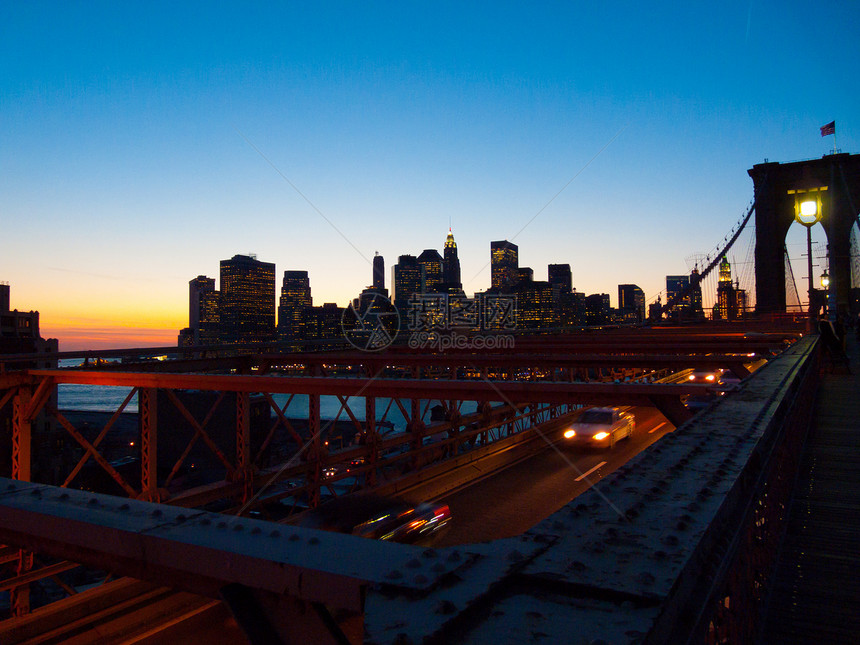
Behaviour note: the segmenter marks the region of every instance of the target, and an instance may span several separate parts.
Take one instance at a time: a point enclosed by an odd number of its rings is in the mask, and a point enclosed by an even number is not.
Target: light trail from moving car
[[[559,450],[548,448],[535,456],[503,470],[473,485],[446,496],[441,500],[450,507],[452,519],[448,532],[433,545],[439,547],[471,543],[519,535],[562,507],[666,434],[675,428],[655,408],[637,407],[631,409],[636,421],[636,427],[632,437],[617,442],[612,449],[591,449],[572,447],[560,442],[556,444]]]

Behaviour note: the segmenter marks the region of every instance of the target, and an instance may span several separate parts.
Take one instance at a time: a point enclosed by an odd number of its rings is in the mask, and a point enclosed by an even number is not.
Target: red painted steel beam
[[[614,402],[619,405],[648,405],[649,396],[680,396],[704,392],[708,386],[700,385],[621,383],[580,383],[513,381],[390,379],[345,378],[341,377],[291,377],[239,375],[106,372],[90,371],[31,370],[29,374],[41,378],[54,378],[58,384],[77,384],[219,391],[285,393],[321,395],[393,397],[408,399],[446,399],[482,401],[568,403],[601,401]]]

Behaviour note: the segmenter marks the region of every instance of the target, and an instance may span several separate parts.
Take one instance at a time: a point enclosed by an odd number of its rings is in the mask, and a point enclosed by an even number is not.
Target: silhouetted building
[[[215,288],[215,279],[200,275],[189,281],[189,327],[180,333],[180,345],[209,345],[219,342],[220,326],[219,302],[220,294]]]
[[[424,281],[422,267],[414,255],[400,255],[397,264],[393,267],[394,303],[403,316],[409,309],[409,300],[415,294],[420,294],[424,291],[423,287]]]
[[[674,302],[674,305],[669,313],[669,317],[676,319],[689,319],[691,316],[691,311],[689,289],[689,276],[685,275],[676,275],[674,276],[666,276],[666,292],[667,302]]]
[[[381,294],[385,289],[384,266],[384,259],[377,252],[373,259],[373,272],[372,289]]]
[[[587,325],[598,325],[605,324],[609,321],[611,309],[609,294],[591,294],[585,297],[585,317]]]
[[[443,279],[443,257],[434,249],[427,249],[422,252],[417,259],[418,264],[421,265],[424,278],[423,288],[422,293],[436,293],[442,291]]]
[[[57,339],[43,339],[40,334],[38,311],[21,312],[10,309],[11,301],[10,284],[3,282],[0,286],[0,354],[32,354],[34,359],[7,365],[12,369],[56,369],[58,344]],[[27,472],[20,473],[24,479],[58,485],[63,482],[59,479],[65,433],[57,432],[57,426],[53,416],[46,413],[44,409],[36,415],[31,424],[31,463],[21,465]],[[10,478],[12,469],[13,404],[10,400],[6,405],[0,406],[0,475]],[[51,386],[47,407],[57,407],[57,386]]]
[[[697,267],[695,267],[691,273],[690,278],[690,288],[689,292],[690,302],[690,312],[692,317],[697,320],[702,320],[704,317],[702,292],[701,289],[701,278]]]
[[[449,227],[449,232],[444,247],[443,272],[443,276],[442,280],[447,290],[461,290],[462,288],[460,265],[458,257],[457,245],[451,230]]]
[[[501,241],[491,241],[491,288],[499,292],[509,291],[517,282],[518,278],[517,272],[518,266],[518,246],[506,240]]]
[[[295,341],[306,340],[309,335],[307,327],[310,315],[309,310],[313,306],[308,271],[292,270],[294,271],[284,271],[278,311],[278,339],[282,341]]]
[[[516,284],[528,283],[534,281],[534,271],[529,267],[519,267],[516,271]]]
[[[618,308],[619,314],[624,321],[635,322],[642,322],[645,318],[645,295],[641,288],[634,284],[622,284],[618,286]]]
[[[341,347],[345,341],[343,330],[341,325],[343,317],[344,309],[340,307],[335,303],[325,303],[320,307],[313,307],[310,309],[309,326],[313,328],[313,336],[309,339],[330,341],[330,344],[321,346],[322,349],[331,349]]]
[[[572,289],[572,274],[570,264],[548,264],[548,280],[555,292],[562,293],[569,293]]]
[[[252,256],[236,255],[229,260],[221,260],[220,265],[220,338],[223,343],[238,343],[269,342],[274,340],[276,335],[275,280],[275,264],[262,262]]]

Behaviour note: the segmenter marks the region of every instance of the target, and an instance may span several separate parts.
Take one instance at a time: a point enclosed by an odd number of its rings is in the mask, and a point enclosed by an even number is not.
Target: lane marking
[[[576,482],[578,482],[585,478],[592,473],[607,463],[606,461],[603,461],[598,464],[592,468],[575,479]]]
[[[658,430],[667,424],[667,422],[663,422],[648,432],[650,434]]]

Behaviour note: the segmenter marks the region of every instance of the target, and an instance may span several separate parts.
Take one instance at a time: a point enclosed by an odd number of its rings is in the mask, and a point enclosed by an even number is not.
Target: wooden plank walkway
[[[850,329],[848,347],[852,374],[848,374],[844,364],[837,364],[832,372],[824,373],[816,405],[815,420],[806,444],[789,514],[786,536],[779,553],[772,594],[766,610],[760,645],[847,643],[860,643],[860,348]],[[827,359],[823,359],[823,368],[831,369]]]

